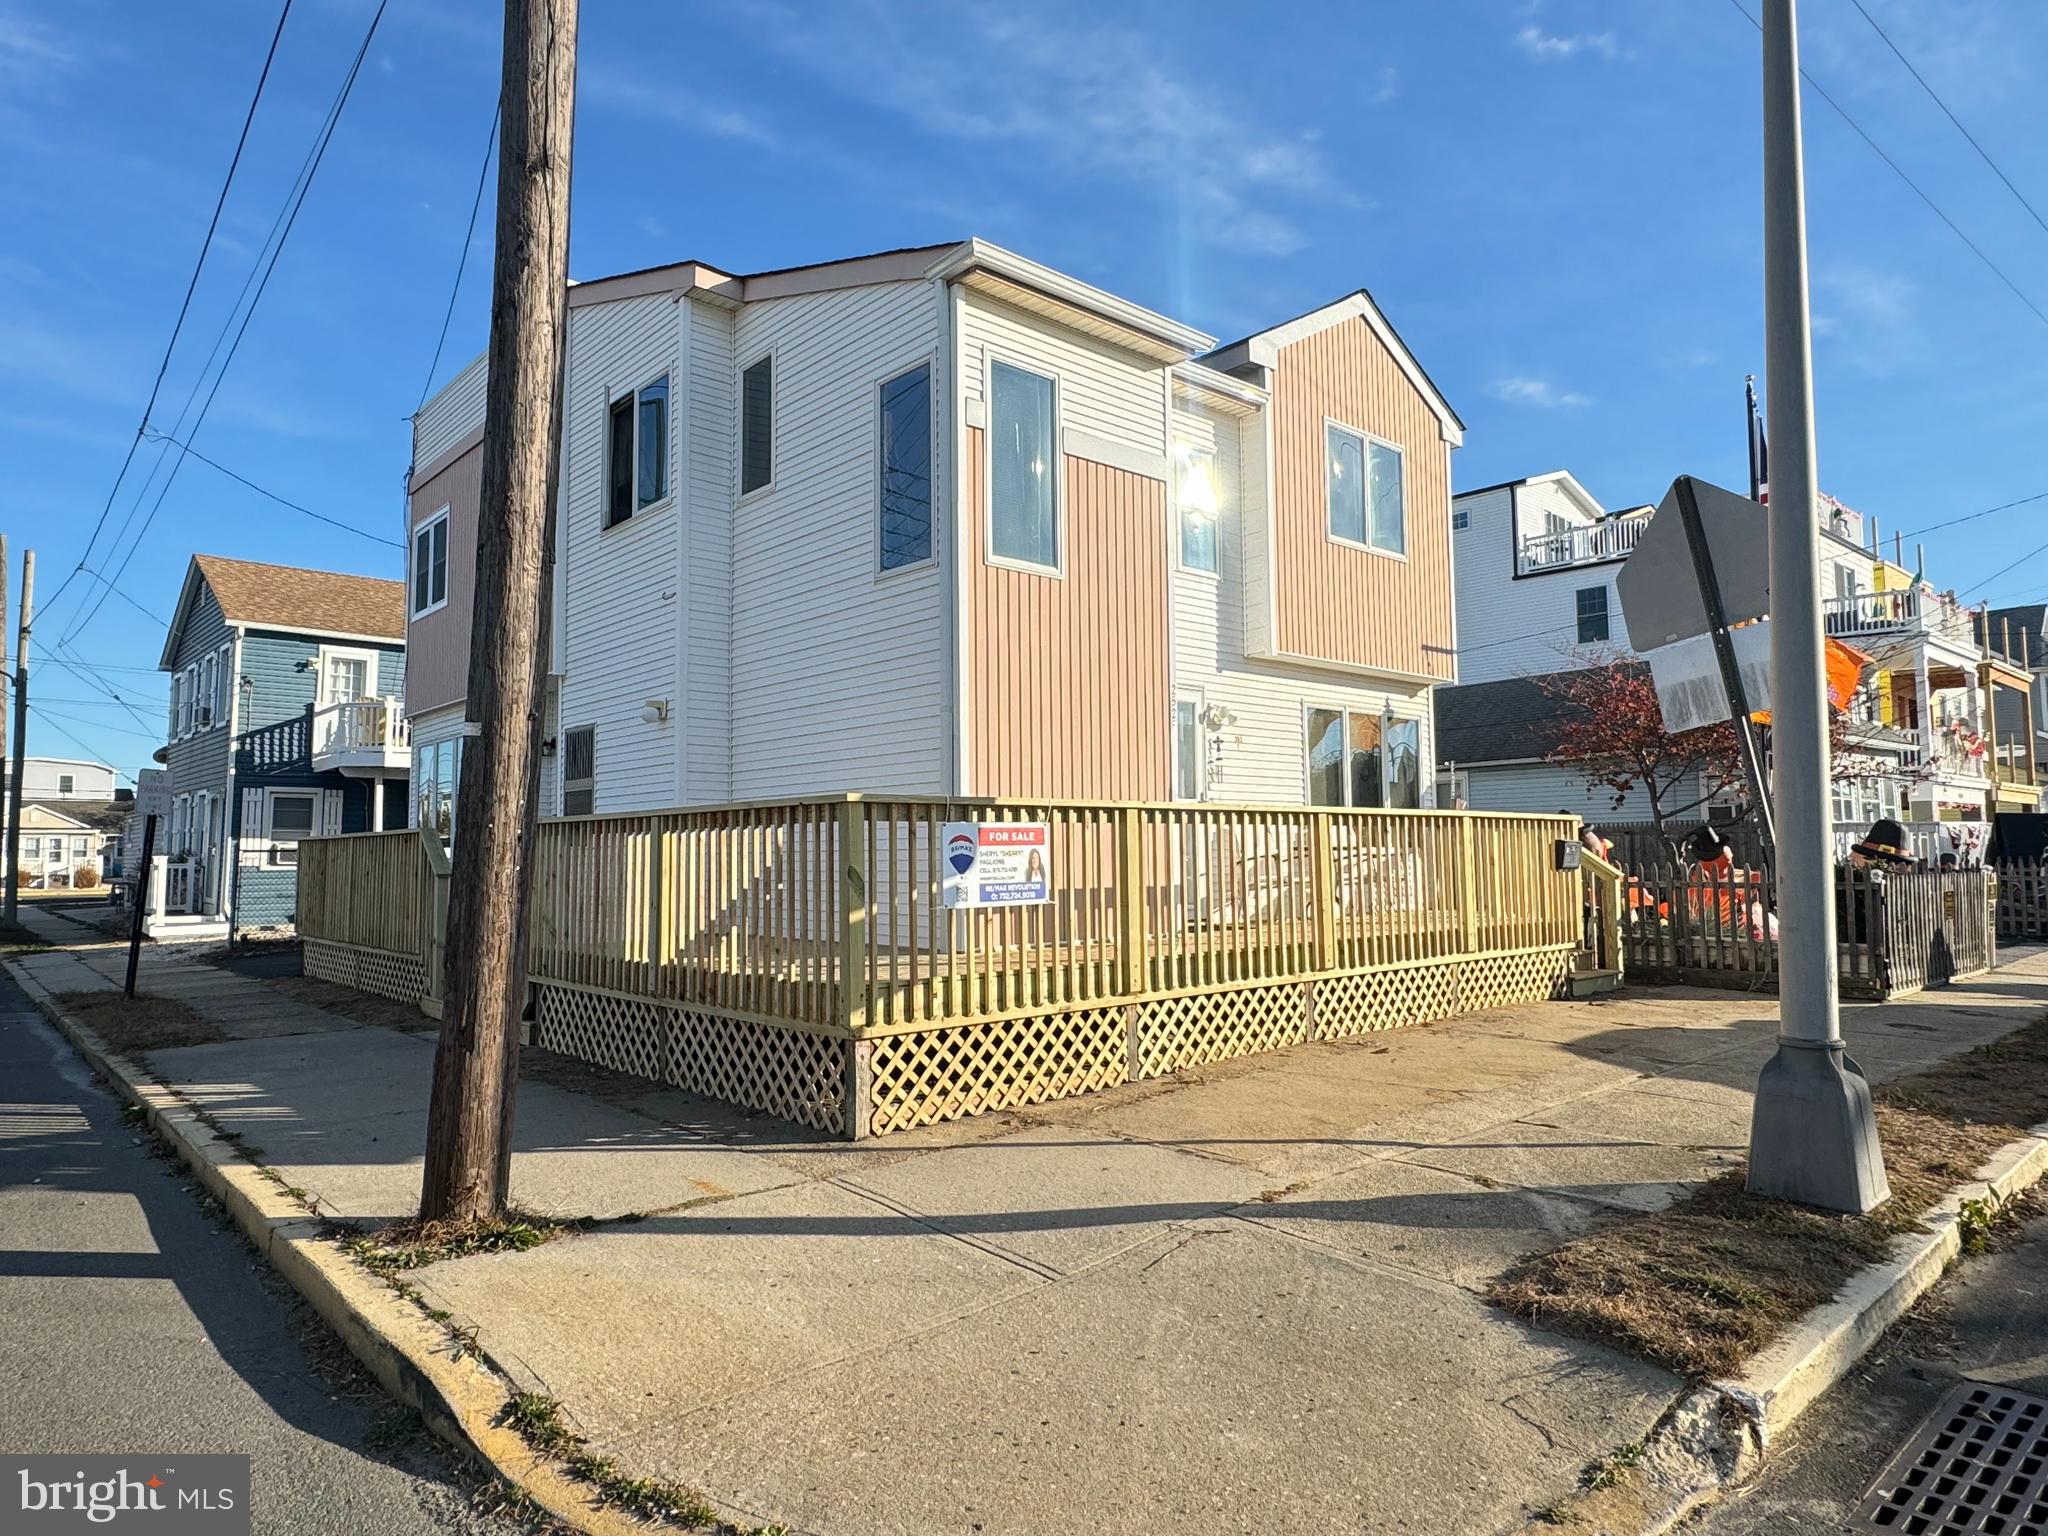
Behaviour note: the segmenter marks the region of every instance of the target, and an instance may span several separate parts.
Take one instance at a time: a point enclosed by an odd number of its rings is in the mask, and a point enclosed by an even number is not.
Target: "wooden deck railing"
[[[430,935],[433,910],[432,872],[417,832],[410,830],[304,839],[298,843],[297,928],[301,937],[375,950],[406,954],[422,953]]]

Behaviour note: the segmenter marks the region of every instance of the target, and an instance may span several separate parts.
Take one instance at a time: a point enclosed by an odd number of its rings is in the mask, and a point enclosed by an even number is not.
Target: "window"
[[[1182,568],[1214,574],[1219,571],[1218,528],[1220,508],[1216,476],[1216,456],[1212,450],[1181,444],[1176,449],[1175,493],[1179,516],[1180,560]]]
[[[456,797],[459,786],[461,738],[414,747],[414,761],[417,789],[417,826],[431,828],[445,841],[452,841]]]
[[[1326,424],[1328,531],[1331,538],[1395,555],[1405,554],[1405,510],[1402,459],[1400,448],[1333,422]]]
[[[71,797],[75,792],[75,776],[70,774],[59,774],[58,779],[58,791],[60,797]]]
[[[1385,714],[1314,707],[1307,712],[1307,767],[1309,804],[1327,806],[1419,808],[1423,774],[1420,721]]]
[[[585,726],[564,732],[562,748],[563,773],[562,806],[564,816],[578,816],[594,814],[594,763],[595,727]]]
[[[612,527],[666,498],[669,493],[668,375],[664,374],[650,383],[614,397],[608,408],[606,450],[606,492],[605,527]]]
[[[1467,508],[1454,507],[1451,517],[1451,526],[1454,531],[1463,531],[1469,526],[1469,512]]]
[[[188,668],[179,674],[174,685],[176,700],[176,713],[175,734],[180,738],[190,733],[195,699],[195,686],[192,668]]]
[[[219,654],[217,675],[218,693],[215,703],[216,718],[225,724],[231,717],[230,705],[233,685],[233,648],[231,644],[223,647]]]
[[[1056,388],[1052,379],[1000,362],[991,363],[991,509],[990,550],[995,557],[1048,568],[1059,566],[1055,444]]]
[[[41,863],[43,859],[43,842],[40,836],[24,836],[22,840],[22,857],[25,862]]]
[[[376,660],[374,653],[321,646],[319,652],[318,704],[325,705],[355,701],[372,697]]]
[[[920,365],[884,383],[879,390],[878,497],[878,537],[880,569],[887,571],[920,564],[932,556],[931,421],[931,379],[929,363]]]
[[[1196,697],[1181,697],[1174,701],[1174,729],[1175,799],[1200,800],[1203,795],[1203,752],[1200,699]]]
[[[297,841],[313,836],[317,798],[313,792],[289,792],[272,790],[268,798],[266,836],[272,844],[271,855],[273,863],[293,864],[297,862]]]
[[[1578,643],[1585,644],[1607,641],[1610,637],[1608,591],[1604,584],[1576,590],[1576,618]]]
[[[743,371],[741,393],[741,495],[771,486],[773,475],[774,359],[772,354],[761,358]]]
[[[217,658],[210,655],[203,659],[199,673],[200,681],[195,712],[195,728],[204,730],[214,724],[214,702],[217,692]]]
[[[447,601],[447,546],[450,509],[444,507],[426,523],[419,526],[413,533],[412,616],[417,618],[441,608]]]

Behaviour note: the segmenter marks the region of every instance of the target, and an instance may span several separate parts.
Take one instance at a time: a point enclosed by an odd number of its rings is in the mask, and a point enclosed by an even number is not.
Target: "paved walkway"
[[[1753,1077],[1772,1046],[1774,1001],[1675,989],[1510,1010],[1350,1042],[1313,1044],[1054,1105],[856,1145],[826,1141],[689,1096],[530,1054],[518,1112],[517,1198],[552,1214],[640,1215],[524,1254],[447,1261],[415,1276],[516,1377],[557,1397],[598,1447],[635,1469],[701,1483],[738,1518],[845,1536],[961,1532],[1500,1531],[1569,1490],[1586,1461],[1645,1433],[1679,1387],[1662,1371],[1501,1317],[1479,1293],[1511,1261],[1629,1210],[1654,1209],[1741,1156]],[[218,971],[201,983],[163,959],[144,985],[194,1002],[250,1038],[153,1053],[150,1062],[339,1214],[403,1216],[416,1198],[431,1040],[282,1010],[257,1027],[267,983]],[[2048,1004],[2048,955],[2035,955],[1929,1000],[1844,1010],[1853,1051],[1875,1079],[1914,1069],[2030,1021]],[[101,956],[39,955],[25,965],[54,988],[103,973]]]

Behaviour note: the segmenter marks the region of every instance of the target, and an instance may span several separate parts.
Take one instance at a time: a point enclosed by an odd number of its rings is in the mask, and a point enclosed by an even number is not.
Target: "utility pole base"
[[[1890,1194],[1881,1156],[1868,1083],[1847,1057],[1842,1042],[1807,1043],[1781,1039],[1776,1053],[1760,1074],[1754,1101],[1747,1189],[1752,1193],[1846,1213],[1865,1214],[1887,1200]]]

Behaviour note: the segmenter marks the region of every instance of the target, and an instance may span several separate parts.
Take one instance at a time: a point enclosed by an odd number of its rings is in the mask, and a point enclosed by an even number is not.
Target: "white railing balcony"
[[[1598,522],[1524,535],[1517,553],[1517,574],[1529,574],[1621,560],[1634,550],[1650,520],[1645,516],[1602,519]]]
[[[1891,636],[1930,636],[1973,650],[1977,649],[1971,611],[1920,587],[1900,590],[1866,592],[1828,598],[1822,603],[1825,633],[1853,644],[1860,638],[1874,639]]]
[[[337,771],[347,774],[396,774],[410,771],[409,725],[399,699],[379,696],[318,707],[313,714],[311,764],[316,772]]]

